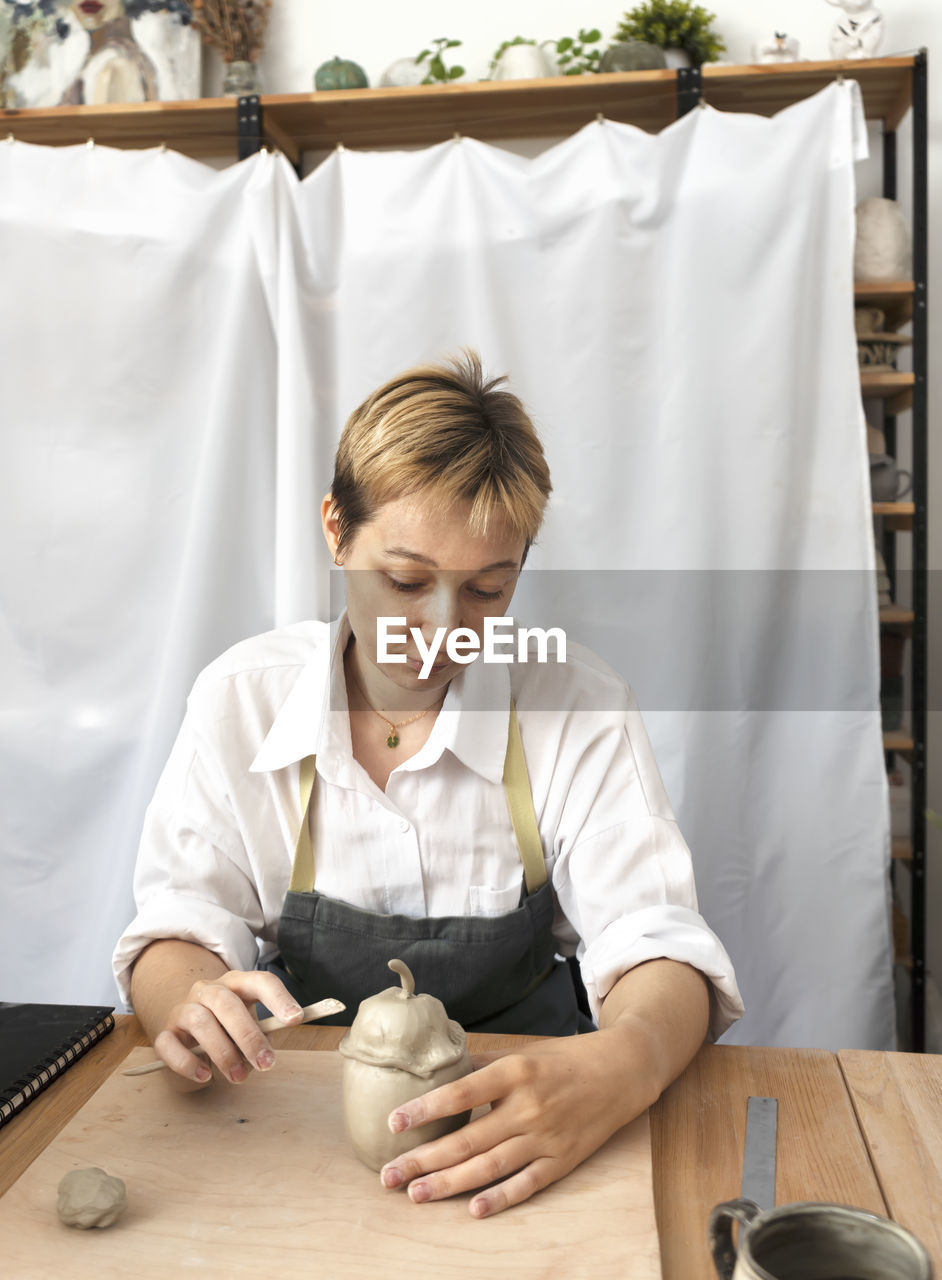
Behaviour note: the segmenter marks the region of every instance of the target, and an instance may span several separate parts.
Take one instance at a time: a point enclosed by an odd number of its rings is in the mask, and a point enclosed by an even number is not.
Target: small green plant
[[[458,65],[446,66],[443,56],[446,50],[459,47],[463,41],[445,38],[432,40],[432,48],[425,49],[416,56],[415,61],[417,65],[428,60],[427,72],[422,82],[423,84],[444,83],[457,79],[465,74],[465,67]]]
[[[616,42],[640,40],[663,49],[674,48],[683,49],[695,65],[717,60],[726,49],[725,44],[711,26],[716,16],[701,5],[690,3],[686,0],[645,0],[625,14],[614,38]]]
[[[578,75],[598,72],[601,55],[601,48],[588,48],[599,43],[602,38],[601,31],[596,28],[579,30],[577,37],[564,37],[556,41],[556,59],[560,72],[564,75]]]
[[[510,40],[503,41],[493,55],[489,65],[489,74],[492,79],[498,66],[501,57],[506,50],[512,47],[523,45],[536,45],[536,40],[530,38],[526,38],[519,35]]]

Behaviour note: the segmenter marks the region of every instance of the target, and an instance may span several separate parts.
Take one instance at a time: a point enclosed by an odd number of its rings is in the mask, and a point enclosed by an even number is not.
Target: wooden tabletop
[[[713,1204],[739,1195],[748,1096],[769,1096],[778,1099],[777,1203],[813,1199],[856,1205],[894,1218],[915,1232],[931,1252],[938,1274],[942,1277],[942,1058],[922,1055],[723,1046],[707,1046],[651,1110],[655,1204],[665,1280],[711,1280],[715,1276],[706,1246],[706,1221]],[[134,1017],[120,1016],[115,1030],[0,1131],[0,1192],[1,1196],[144,1037]],[[274,1047],[315,1050],[336,1048],[344,1028],[306,1026],[272,1033]],[[472,1051],[512,1047],[526,1041],[525,1037],[471,1036]]]

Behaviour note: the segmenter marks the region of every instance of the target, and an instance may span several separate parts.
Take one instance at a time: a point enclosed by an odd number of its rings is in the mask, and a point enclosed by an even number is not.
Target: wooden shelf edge
[[[263,126],[270,125],[269,135],[301,150],[330,148],[339,140],[352,145],[397,145],[447,139],[455,130],[484,138],[566,135],[598,116],[660,130],[677,116],[677,74],[673,69],[515,81],[486,81],[425,86],[261,95]],[[236,149],[236,98],[228,97],[186,101],[0,109],[0,138],[9,132],[27,142],[71,145],[93,137],[104,145],[135,147],[165,144],[192,155],[230,154]],[[894,105],[911,97],[914,55],[887,58],[731,66],[710,63],[702,68],[704,100],[721,110],[773,114],[821,89],[842,74],[859,82],[869,119],[886,119]]]
[[[899,731],[889,731],[883,733],[883,744],[884,752],[897,752],[903,754],[911,753],[914,749],[915,745],[913,738],[909,734]]]
[[[915,611],[894,606],[889,606],[879,609],[878,615],[880,626],[890,627],[911,628],[915,621]]]
[[[854,285],[855,298],[868,300],[872,298],[883,297],[902,297],[914,295],[915,289],[914,282],[910,280],[868,281],[857,280]]]

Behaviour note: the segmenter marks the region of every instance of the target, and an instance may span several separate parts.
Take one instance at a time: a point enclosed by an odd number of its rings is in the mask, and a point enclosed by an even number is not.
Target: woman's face
[[[367,663],[367,672],[378,671],[402,690],[442,690],[463,665],[449,660],[442,645],[428,676],[421,678],[422,656],[411,634],[404,645],[389,646],[390,652],[406,655],[407,663],[379,663],[377,653],[377,617],[405,617],[406,623],[395,628],[398,633],[417,627],[428,647],[438,629],[468,628],[482,638],[485,616],[504,616],[510,604],[525,551],[525,539],[504,527],[493,528],[486,537],[472,537],[467,528],[470,504],[459,504],[446,513],[436,510],[426,498],[397,499],[382,506],[369,523],[361,527],[340,557],[344,568],[348,616],[361,661]],[[322,508],[323,527],[332,557],[336,557],[337,527],[328,496]]]
[[[123,16],[124,12],[123,0],[78,0],[72,7],[72,12],[81,26],[88,31],[93,31]]]

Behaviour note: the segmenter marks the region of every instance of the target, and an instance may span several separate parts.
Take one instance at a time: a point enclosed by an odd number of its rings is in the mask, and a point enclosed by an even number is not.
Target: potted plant
[[[711,27],[716,15],[700,5],[683,0],[645,0],[626,13],[615,35],[615,41],[622,42],[635,40],[654,45],[664,50],[668,66],[699,65],[705,62],[716,61],[726,49],[725,43]]]
[[[563,37],[555,42],[557,63],[562,75],[572,76],[597,73],[600,67],[601,49],[597,47],[602,38],[602,32],[597,28],[579,30],[576,37]]]
[[[544,45],[553,45],[553,41],[538,42],[534,39],[518,36],[510,40],[503,41],[493,55],[489,65],[489,78],[493,80],[543,78],[553,74],[553,70],[543,51]]]
[[[432,47],[422,50],[415,58],[415,63],[419,66],[426,65],[427,69],[421,84],[448,83],[459,78],[465,74],[465,68],[460,65],[448,66],[443,59],[446,51],[461,46],[462,40],[439,38],[430,42]]]

